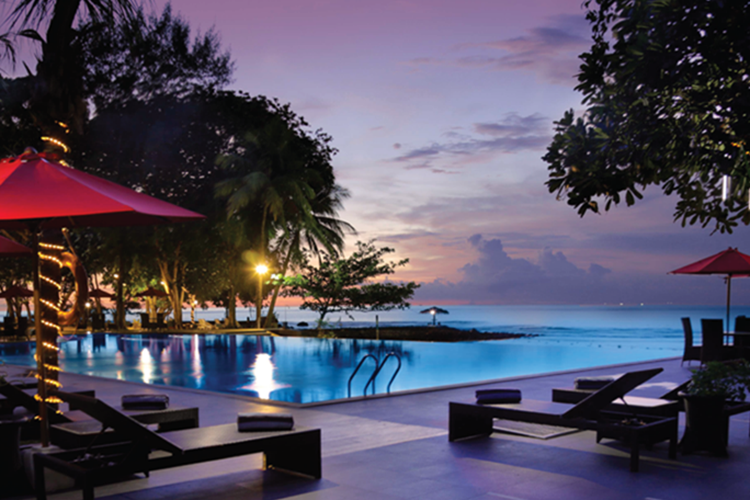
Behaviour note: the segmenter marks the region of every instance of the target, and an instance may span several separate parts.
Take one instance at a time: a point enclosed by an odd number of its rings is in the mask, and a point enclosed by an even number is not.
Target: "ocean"
[[[599,343],[648,346],[654,349],[682,350],[683,345],[682,317],[690,317],[698,344],[701,318],[713,318],[722,319],[726,318],[726,308],[722,306],[651,306],[595,306],[539,305],[518,306],[504,305],[440,305],[449,313],[436,315],[437,322],[450,327],[468,330],[475,329],[481,332],[502,332],[527,334],[532,336],[520,341],[531,343]],[[428,325],[432,322],[431,314],[420,314],[429,306],[414,306],[409,309],[383,312],[353,313],[353,320],[341,312],[327,316],[328,328],[375,326],[376,318],[380,326]],[[276,308],[278,320],[293,327],[304,321],[311,329],[316,323],[317,315],[294,306]],[[196,318],[211,321],[225,318],[224,309],[196,310]],[[734,318],[739,315],[750,316],[750,307],[739,305],[732,307],[730,323],[734,325]],[[254,318],[254,309],[241,308],[237,314],[238,319]],[[183,320],[190,320],[189,309],[183,312]]]

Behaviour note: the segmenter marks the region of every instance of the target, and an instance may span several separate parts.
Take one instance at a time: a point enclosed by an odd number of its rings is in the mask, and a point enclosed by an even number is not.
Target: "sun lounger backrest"
[[[62,392],[55,392],[64,402],[73,403],[82,411],[105,425],[126,436],[133,441],[141,441],[146,443],[153,449],[163,450],[176,454],[182,454],[183,450],[169,440],[150,430],[137,421],[122,413],[98,399],[81,395]]]
[[[37,415],[39,411],[39,402],[31,395],[25,392],[12,384],[0,384],[0,394],[12,401],[17,405],[23,407],[30,412]],[[51,423],[66,423],[71,421],[70,419],[62,414],[56,412],[54,408],[48,406],[48,418]]]
[[[663,367],[653,369],[626,373],[601,389],[593,393],[581,401],[563,414],[562,418],[580,418],[595,419],[598,412],[617,399],[622,397],[629,392],[641,384],[663,371]]]

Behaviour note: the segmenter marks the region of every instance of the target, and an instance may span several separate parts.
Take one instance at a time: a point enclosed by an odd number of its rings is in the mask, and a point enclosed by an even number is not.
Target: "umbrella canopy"
[[[29,148],[21,156],[0,160],[0,228],[11,229],[31,229],[34,238],[33,255],[38,253],[38,230],[68,227],[102,227],[148,225],[203,219],[204,216],[74,169],[59,162],[56,155],[37,152]],[[40,376],[39,391],[40,397],[40,433],[42,445],[47,446],[49,442],[47,420],[45,374],[43,356],[36,356]],[[41,313],[34,316],[37,346],[43,345]],[[35,297],[35,310],[40,311],[38,267],[37,262],[34,279]]]
[[[747,276],[750,272],[750,255],[743,254],[736,249],[730,247],[726,250],[670,272],[669,274],[721,274],[726,275],[727,291],[726,328],[729,329],[731,292],[731,280],[733,276]]]
[[[95,288],[89,291],[89,297],[94,298],[103,298],[112,299],[115,297],[114,294],[110,293],[98,288]]]
[[[27,152],[19,156],[0,160],[0,228],[11,229],[27,229],[40,222],[42,228],[83,227],[101,227],[147,225],[203,219],[204,216],[61,164],[56,159],[55,155],[43,153]]]
[[[0,298],[4,298],[27,297],[31,297],[35,294],[33,291],[27,288],[22,286],[15,285],[10,287],[6,290],[0,294]]]
[[[433,307],[420,311],[420,314],[432,314],[433,316],[433,325],[437,324],[436,323],[436,315],[439,314],[450,314],[447,310],[440,308],[436,306],[433,306]]]
[[[147,289],[139,293],[135,294],[136,297],[167,297],[168,293],[162,290],[156,289],[149,286]]]
[[[4,237],[0,236],[0,256],[5,257],[21,257],[23,256],[30,257],[33,255],[31,249],[27,247]]]

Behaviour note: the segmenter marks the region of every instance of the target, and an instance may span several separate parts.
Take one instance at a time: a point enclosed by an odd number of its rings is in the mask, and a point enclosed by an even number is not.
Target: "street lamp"
[[[262,293],[263,277],[268,271],[268,267],[264,264],[260,264],[256,266],[255,270],[258,275],[259,282],[258,285],[258,298],[256,316],[256,328],[259,329],[261,328],[261,320],[262,298]]]

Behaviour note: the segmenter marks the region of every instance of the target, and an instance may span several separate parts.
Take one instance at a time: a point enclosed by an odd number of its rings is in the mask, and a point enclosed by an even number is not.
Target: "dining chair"
[[[721,361],[729,358],[728,351],[724,346],[724,337],[723,320],[719,319],[701,319],[702,332],[701,365],[711,361]]]
[[[694,360],[701,361],[701,346],[697,346],[693,345],[693,334],[690,317],[681,317],[684,333],[684,350],[681,367],[685,360],[690,361]]]

